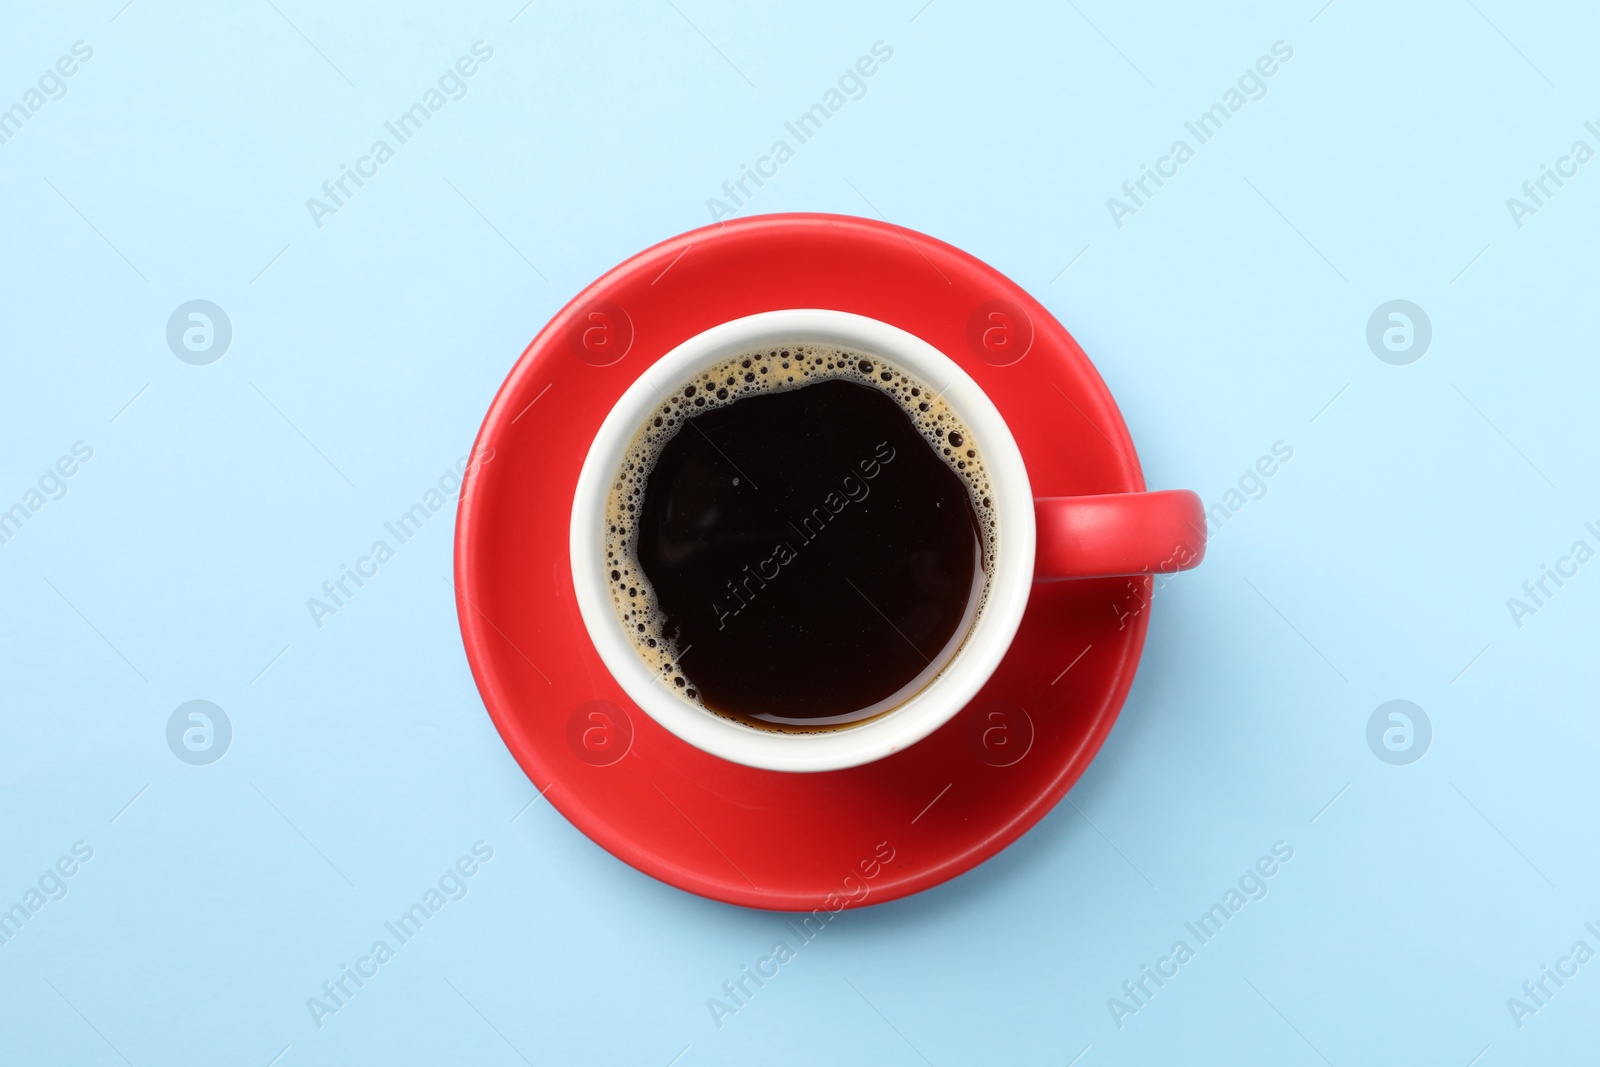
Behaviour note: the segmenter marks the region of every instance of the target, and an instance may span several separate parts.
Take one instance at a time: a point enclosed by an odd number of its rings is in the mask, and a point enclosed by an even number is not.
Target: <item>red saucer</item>
[[[785,308],[825,308],[872,316],[917,334],[957,361],[994,400],[1021,448],[1036,497],[1140,491],[1145,487],[1127,428],[1100,377],[1068,332],[1020,287],[977,259],[925,235],[857,217],[795,214],[732,221],[683,234],[637,255],[593,283],[547,325],[518,360],[486,415],[477,443],[480,460],[462,493],[456,532],[457,607],[466,651],[485,704],[511,752],[549,801],[592,840],[641,871],[690,892],[744,906],[799,912],[886,901],[938,885],[997,853],[1037,822],[1079,777],[1107,735],[1131,684],[1146,633],[1149,578],[1037,583],[1011,651],[975,701],[939,731],[902,753],[865,766],[824,773],[778,773],[745,767],[703,753],[670,734],[631,703],[603,666],[579,618],[568,558],[568,522],[576,481],[591,440],[612,405],[648,364],[696,333],[729,319]]]

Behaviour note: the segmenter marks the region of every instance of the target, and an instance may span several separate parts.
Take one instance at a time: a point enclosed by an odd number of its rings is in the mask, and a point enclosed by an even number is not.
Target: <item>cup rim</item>
[[[569,526],[569,553],[576,599],[586,629],[605,666],[630,699],[662,727],[698,749],[737,763],[774,771],[807,772],[834,770],[872,762],[904,749],[932,733],[966,706],[998,667],[1021,622],[1031,588],[1036,542],[1032,492],[1020,450],[998,409],[966,371],[937,348],[906,330],[867,316],[833,310],[800,308],[765,312],[724,322],[689,338],[646,367],[613,406],[596,433],[579,474]],[[604,510],[611,480],[636,432],[665,392],[721,359],[770,344],[834,343],[878,354],[935,386],[983,446],[997,520],[995,559],[986,602],[957,654],[932,681],[904,704],[868,722],[809,734],[763,730],[716,715],[668,692],[632,646],[611,603],[603,565]]]

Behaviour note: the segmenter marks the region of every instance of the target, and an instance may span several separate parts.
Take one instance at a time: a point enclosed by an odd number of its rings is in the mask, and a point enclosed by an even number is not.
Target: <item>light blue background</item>
[[[639,1063],[1532,1063],[1592,1058],[1600,1015],[1600,962],[1590,963],[1519,1030],[1505,1004],[1599,920],[1594,637],[1600,565],[1589,565],[1518,629],[1505,603],[1598,521],[1593,314],[1600,163],[1591,163],[1518,229],[1505,203],[1600,118],[1592,47],[1600,19],[1582,5],[1473,2],[990,5],[955,1],[743,7],[696,0],[368,5],[96,0],[5,11],[0,39],[0,106],[10,106],[78,39],[94,56],[0,151],[0,507],[10,507],[78,439],[95,455],[0,551],[0,908],[81,839],[95,855],[0,953],[0,1062],[23,1064]],[[1035,293],[1083,343],[1121,403],[1153,487],[1194,487],[1213,505],[1280,439],[1295,455],[1216,535],[1209,559],[1159,592],[1142,669],[1117,727],[1070,799],[997,860],[922,896],[843,915],[719,1030],[705,1003],[784,934],[783,917],[706,902],[637,874],[583,838],[534,793],[485,715],[462,653],[451,597],[451,520],[438,516],[319,630],[304,603],[466,452],[494,389],[546,318],[596,275],[646,245],[710,221],[706,203],[879,39],[895,56],[741,213],[804,209],[883,216],[969,249]],[[305,1003],[480,838],[495,855],[441,914],[320,1030]],[[494,59],[320,231],[304,204],[480,38]],[[1294,58],[1136,215],[1114,226],[1105,203],[1280,39]],[[1295,858],[1122,1029],[1106,1004],[1278,840]],[[220,763],[182,764],[164,740],[172,709],[200,697],[226,709],[235,737]],[[222,305],[235,333],[224,359],[191,367],[167,350],[167,316],[195,297]],[[1367,316],[1394,297],[1422,305],[1435,332],[1424,359],[1392,367],[1366,347]],[[1364,737],[1374,707],[1411,699],[1432,719],[1432,749],[1409,767],[1381,763]]]

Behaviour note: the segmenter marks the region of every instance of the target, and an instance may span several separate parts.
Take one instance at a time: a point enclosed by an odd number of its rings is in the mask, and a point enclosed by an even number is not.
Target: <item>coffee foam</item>
[[[999,533],[990,480],[974,435],[937,391],[886,359],[849,348],[808,343],[749,350],[708,367],[667,394],[659,391],[660,402],[631,439],[609,491],[605,511],[605,575],[617,616],[635,649],[669,691],[702,708],[692,684],[677,668],[679,649],[664,628],[665,618],[636,558],[637,532],[633,517],[641,510],[646,480],[662,450],[690,418],[751,396],[791,390],[833,379],[845,379],[872,386],[894,398],[930,446],[965,481],[981,528],[985,583],[975,610],[969,609],[968,619],[977,619],[987,599]]]

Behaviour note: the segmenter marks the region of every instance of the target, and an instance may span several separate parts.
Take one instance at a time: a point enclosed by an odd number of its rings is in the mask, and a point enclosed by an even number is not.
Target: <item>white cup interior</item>
[[[571,516],[570,555],[577,600],[584,623],[604,664],[629,697],[658,723],[688,743],[717,756],[754,767],[794,772],[831,770],[868,763],[908,747],[944,724],[971,700],[998,665],[1019,626],[1031,587],[1036,537],[1031,489],[1022,458],[1008,427],[988,397],[954,361],[916,335],[869,317],[831,310],[795,309],[759,314],[720,324],[682,343],[643,371],[608,414],[595,438],[580,473]],[[935,679],[897,708],[859,724],[812,733],[795,733],[757,728],[710,712],[671,692],[634,648],[611,600],[604,559],[605,506],[610,487],[633,437],[661,400],[703,369],[726,358],[758,348],[799,343],[835,344],[880,356],[935,388],[973,433],[984,455],[997,522],[987,599],[962,646]]]

